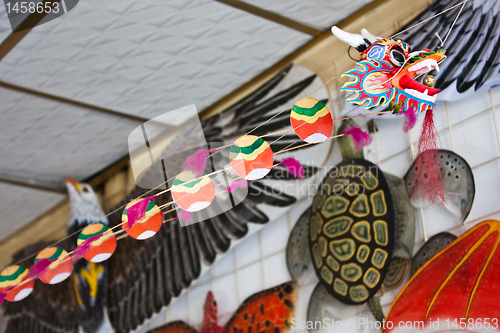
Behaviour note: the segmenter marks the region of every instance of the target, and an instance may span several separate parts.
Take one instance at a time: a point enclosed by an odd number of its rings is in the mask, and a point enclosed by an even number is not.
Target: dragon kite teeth
[[[436,60],[434,59],[426,59],[420,62],[419,62],[414,65],[410,66],[408,69],[409,72],[417,72],[417,75],[423,74],[428,72],[434,69],[438,72],[440,71],[439,66]]]
[[[413,89],[404,89],[405,92],[415,97],[434,103],[436,99],[436,95],[432,96],[428,94],[429,92],[427,88],[423,93]]]

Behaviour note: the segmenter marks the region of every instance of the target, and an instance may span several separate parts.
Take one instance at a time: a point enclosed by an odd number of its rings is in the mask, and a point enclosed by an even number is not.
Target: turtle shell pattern
[[[330,293],[339,300],[347,304],[360,304],[366,302],[378,291],[388,270],[394,245],[394,211],[388,184],[381,170],[374,164],[364,159],[355,159],[342,162],[332,169],[323,181],[319,190],[314,199],[309,227],[309,245],[315,271],[321,282]]]

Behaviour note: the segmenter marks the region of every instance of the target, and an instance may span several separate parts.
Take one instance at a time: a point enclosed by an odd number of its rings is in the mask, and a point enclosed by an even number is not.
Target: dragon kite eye
[[[403,65],[405,61],[405,57],[403,53],[397,50],[394,50],[394,49],[390,51],[390,59],[393,64],[397,66],[401,66]]]

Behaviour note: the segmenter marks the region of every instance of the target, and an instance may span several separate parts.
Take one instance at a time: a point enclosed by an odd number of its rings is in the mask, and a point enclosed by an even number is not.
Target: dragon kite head
[[[331,32],[339,39],[357,49],[361,56],[361,60],[357,63],[359,67],[346,72],[342,75],[355,79],[347,83],[342,87],[342,91],[355,93],[346,101],[360,105],[366,103],[365,108],[371,108],[379,105],[384,106],[389,104],[395,113],[413,108],[417,114],[434,107],[437,93],[441,90],[420,83],[415,80],[418,76],[429,72],[434,69],[439,72],[439,62],[444,59],[444,51],[440,49],[433,51],[426,49],[411,52],[411,46],[399,39],[385,38],[373,35],[365,29],[361,29],[361,34],[354,34],[348,33],[334,26]]]

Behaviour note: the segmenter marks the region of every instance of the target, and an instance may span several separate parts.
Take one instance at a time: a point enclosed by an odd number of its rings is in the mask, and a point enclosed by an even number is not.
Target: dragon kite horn
[[[345,43],[346,43],[357,49],[360,53],[364,51],[372,45],[372,44],[378,37],[371,34],[365,29],[362,30],[362,35],[349,33],[342,30],[336,26],[333,26],[331,29],[332,33],[339,39]]]
[[[365,38],[369,40],[371,44],[375,43],[378,40],[383,38],[381,36],[377,36],[369,32],[367,29],[363,28],[361,31],[361,35]]]

